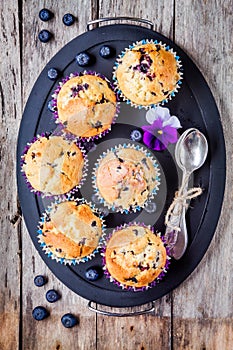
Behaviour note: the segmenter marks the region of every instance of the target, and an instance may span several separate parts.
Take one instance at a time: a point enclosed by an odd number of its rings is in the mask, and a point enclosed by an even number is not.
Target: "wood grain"
[[[232,235],[232,185],[233,181],[232,164],[232,143],[231,139],[232,131],[232,83],[231,79],[233,70],[232,53],[232,39],[230,34],[233,30],[232,23],[232,8],[224,1],[205,1],[201,2],[185,1],[178,1],[176,5],[175,13],[176,15],[175,40],[192,58],[196,63],[206,79],[217,102],[225,135],[227,159],[227,178],[225,199],[219,223],[213,240],[203,260],[187,281],[180,286],[173,294],[173,322],[174,336],[173,343],[175,349],[230,349],[232,342],[232,333],[233,281],[231,272],[233,264],[232,253],[233,248]]]
[[[170,349],[205,350],[231,349],[233,342],[233,289],[232,272],[233,261],[232,254],[233,246],[232,235],[233,213],[232,202],[233,171],[232,144],[233,125],[232,110],[232,84],[233,60],[232,35],[233,31],[232,16],[232,0],[177,1],[173,0],[128,0],[84,0],[78,2],[74,0],[55,2],[51,0],[25,0],[17,2],[10,0],[0,2],[0,44],[1,48],[0,67],[0,101],[1,105],[0,152],[1,167],[0,188],[2,194],[0,208],[1,215],[0,274],[0,350],[16,349],[33,350],[41,349],[52,350],[111,350],[116,349],[139,350]],[[203,74],[210,87],[218,106],[225,135],[227,158],[227,180],[225,198],[221,217],[213,240],[204,258],[189,278],[176,290],[155,302],[155,314],[126,318],[100,316],[88,310],[87,301],[74,293],[57,280],[44,263],[34,247],[24,224],[19,224],[18,217],[17,190],[15,176],[17,135],[22,112],[34,83],[41,71],[47,63],[65,44],[86,30],[86,24],[89,20],[110,16],[128,16],[145,18],[155,23],[155,30],[174,40],[191,57]],[[66,312],[73,312],[79,318],[79,325],[71,329],[64,329],[59,318]],[[40,304],[50,309],[50,317],[42,322],[37,322],[31,317],[32,309]],[[46,291],[53,288],[59,291],[62,297],[56,304],[49,304],[45,298]],[[38,18],[39,10],[44,7],[48,8],[56,14],[50,22],[43,22]],[[38,32],[43,29],[49,29],[55,38],[48,43],[43,45],[38,39]],[[63,15],[69,12],[74,14],[78,20],[72,27],[65,27],[62,22]],[[43,287],[39,288],[34,285],[33,280],[38,273],[48,276],[48,283]],[[119,312],[118,309],[101,307],[106,310]],[[119,311],[132,311],[139,308],[127,308]]]
[[[20,120],[21,104],[20,53],[19,23],[17,18],[18,8],[17,2],[13,3],[0,2],[0,42],[1,48],[0,71],[0,104],[1,108],[0,117],[0,157],[1,165],[0,188],[1,197],[0,208],[0,230],[1,234],[0,255],[0,328],[0,350],[10,349],[14,350],[18,347],[20,315],[20,274],[21,270],[20,251],[20,231],[17,225],[14,226],[18,218],[17,195],[16,178],[15,180],[16,166],[15,158],[16,148],[16,137]]]
[[[96,315],[87,309],[87,301],[74,293],[54,277],[42,260],[32,243],[29,234],[24,226],[22,239],[23,241],[23,257],[22,261],[23,271],[22,309],[23,317],[22,349],[41,349],[51,350],[54,349],[95,349],[96,339]],[[94,1],[82,1],[82,7],[78,6],[78,2],[74,0],[65,2],[60,7],[53,1],[36,1],[24,1],[22,10],[23,16],[22,21],[23,25],[22,40],[22,53],[23,57],[22,64],[23,86],[23,105],[25,105],[30,92],[36,79],[49,60],[68,42],[86,30],[86,24],[88,20],[96,18],[95,10],[96,6]],[[45,306],[50,312],[50,317],[42,322],[38,322],[33,319],[31,314],[34,307],[40,305]],[[79,320],[79,325],[71,329],[67,329],[62,325],[61,320],[62,315],[71,312],[77,316]],[[57,290],[61,293],[62,297],[56,304],[50,304],[46,301],[45,296],[46,291],[53,288]],[[38,32],[43,29],[48,29],[53,35],[53,40],[47,44],[41,43],[38,39]],[[38,16],[39,12],[44,7],[49,9],[54,13],[54,17],[51,21],[45,22],[40,21]],[[38,274],[42,274],[48,276],[48,284],[41,288],[35,287],[33,281],[34,277]],[[73,26],[67,27],[62,23],[62,18],[65,13],[72,13],[77,19]]]

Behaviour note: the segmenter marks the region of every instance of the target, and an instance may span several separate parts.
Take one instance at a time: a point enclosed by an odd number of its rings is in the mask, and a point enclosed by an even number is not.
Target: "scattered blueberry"
[[[45,22],[48,21],[54,17],[54,14],[49,10],[45,8],[42,8],[44,9],[40,10],[39,14],[39,18],[43,21]]]
[[[72,14],[68,13],[64,15],[62,20],[64,24],[64,25],[69,26],[73,25],[75,21],[75,18]]]
[[[32,312],[33,318],[38,321],[40,321],[48,317],[49,315],[49,313],[47,309],[42,306],[38,306],[34,308]]]
[[[138,142],[142,139],[142,135],[140,131],[138,130],[133,130],[130,135],[131,140],[134,141]]]
[[[91,197],[92,202],[96,204],[99,203],[99,199],[97,195],[94,193]]]
[[[151,202],[149,203],[147,203],[144,208],[146,212],[150,214],[156,212],[157,207],[156,204],[157,203]]]
[[[59,75],[59,71],[55,68],[51,68],[49,69],[47,74],[49,79],[51,80],[55,80],[57,79]]]
[[[35,276],[34,280],[34,284],[38,287],[40,287],[46,284],[47,282],[47,278],[45,276],[41,275],[36,275],[38,276]]]
[[[46,293],[46,300],[51,303],[53,303],[57,301],[61,298],[60,294],[55,290],[48,290]]]
[[[48,111],[54,112],[55,110],[55,108],[53,104],[53,100],[50,100],[48,103],[47,108],[50,110]]]
[[[91,63],[92,59],[92,57],[86,52],[81,52],[77,55],[76,55],[75,59],[78,65],[82,67],[87,66]]]
[[[69,328],[71,328],[77,324],[78,324],[78,319],[73,314],[69,313],[68,313],[64,315],[63,315],[61,319],[61,321],[64,327]]]
[[[111,57],[114,53],[114,50],[109,46],[105,45],[101,47],[99,51],[99,55],[104,58],[106,58],[106,59]]]
[[[97,267],[91,267],[87,269],[85,273],[85,277],[90,281],[95,281],[101,277],[101,273],[99,268]]]
[[[39,33],[38,37],[41,42],[46,43],[52,38],[52,34],[47,30],[43,30]]]
[[[91,152],[96,151],[94,150],[98,147],[97,146],[93,141],[88,141],[90,142],[84,142],[84,144],[83,144],[85,149],[87,152]]]
[[[108,209],[104,207],[100,207],[99,210],[102,216],[105,217],[109,215],[109,210]]]

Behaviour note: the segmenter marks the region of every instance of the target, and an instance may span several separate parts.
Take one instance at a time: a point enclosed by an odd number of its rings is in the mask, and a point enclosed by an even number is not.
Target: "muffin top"
[[[159,170],[154,165],[151,158],[147,157],[143,151],[132,148],[123,148],[110,151],[99,161],[99,165],[96,171],[96,185],[100,194],[109,206],[121,209],[130,209],[131,207],[142,206],[154,189],[158,187],[159,181],[158,174],[159,176]]]
[[[163,243],[160,237],[152,232],[149,228],[135,224],[131,226],[126,227],[114,232],[107,244],[105,253],[106,267],[111,276],[117,281],[126,286],[138,287],[142,287],[146,286],[157,278],[161,273],[163,271],[166,264],[167,254]]]
[[[116,95],[106,80],[97,75],[81,74],[78,76],[71,77],[61,88],[57,96],[57,107],[58,117],[68,131],[79,137],[87,138],[101,134],[105,130],[109,129],[116,114],[117,106]]]
[[[60,258],[71,259],[78,259],[86,256],[92,253],[97,248],[102,232],[102,226],[100,218],[97,216],[87,204],[80,204],[75,201],[65,201],[67,202],[62,202],[54,206],[44,222],[41,224],[40,228],[42,231],[42,239],[51,252],[56,256]]]
[[[78,146],[73,142],[65,140],[62,136],[50,136],[46,137],[43,137],[39,137],[36,141],[32,143],[26,154],[23,157],[23,163],[22,170],[24,171],[28,181],[35,190],[42,192],[46,194],[57,195],[66,193],[79,184],[82,177],[84,162],[84,158],[82,153]]]
[[[178,71],[179,65],[175,58],[174,54],[166,50],[162,44],[149,43],[145,44],[139,44],[130,49],[126,50],[125,54],[118,61],[119,64],[115,71],[115,76],[117,80],[118,87],[126,98],[137,105],[148,106],[153,104],[157,104],[167,99],[168,96],[175,90],[180,77]]]

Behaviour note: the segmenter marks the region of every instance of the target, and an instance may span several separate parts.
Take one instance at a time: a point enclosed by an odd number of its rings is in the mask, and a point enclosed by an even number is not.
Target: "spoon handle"
[[[184,171],[183,173],[181,186],[177,194],[177,197],[182,199],[175,204],[173,209],[169,220],[169,224],[166,229],[165,234],[166,243],[170,249],[170,253],[176,260],[180,259],[184,252],[187,246],[188,239],[186,223],[185,217],[186,211],[186,204],[185,195],[187,192],[190,173]]]
[[[176,242],[175,243],[171,250],[171,253],[173,257],[177,260],[179,260],[183,255],[187,247],[188,241],[188,237],[186,221],[185,217],[186,215],[186,199],[183,203],[181,212],[180,216],[179,225],[180,231],[177,232]],[[184,174],[182,183],[183,183],[183,195],[184,197],[187,192],[188,186],[189,174]]]

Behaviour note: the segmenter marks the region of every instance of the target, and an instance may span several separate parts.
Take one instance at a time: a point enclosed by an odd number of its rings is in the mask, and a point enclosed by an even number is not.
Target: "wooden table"
[[[233,4],[231,0],[187,1],[159,0],[132,0],[126,1],[86,0],[80,1],[72,0],[55,2],[51,0],[11,1],[2,0],[0,4],[1,12],[0,29],[1,63],[0,95],[1,107],[0,149],[1,169],[1,210],[0,279],[1,283],[0,296],[0,349],[62,350],[79,349],[90,350],[133,349],[195,349],[224,350],[233,348],[233,325],[232,321],[233,309],[232,257],[233,245],[232,235],[233,213],[232,187],[233,183],[232,152],[233,118],[232,113],[232,32],[232,12]],[[131,16],[149,19],[155,23],[155,29],[173,40],[188,53],[203,74],[212,91],[218,106],[224,131],[227,151],[227,177],[225,198],[219,223],[214,237],[208,250],[200,264],[192,274],[180,287],[156,302],[154,314],[127,318],[109,317],[98,315],[88,310],[87,301],[72,292],[56,279],[43,262],[32,243],[23,221],[19,219],[20,208],[17,198],[16,175],[16,148],[17,136],[24,106],[34,83],[42,69],[57,51],[72,39],[86,30],[86,23],[91,20],[109,16]],[[40,323],[31,318],[32,309],[38,305],[47,305],[52,315]],[[60,319],[65,312],[72,312],[79,317],[79,325],[71,329],[67,329],[62,326]],[[49,306],[45,299],[45,291],[52,287],[60,291],[62,299],[58,302]],[[45,45],[37,39],[40,29],[49,29],[54,35],[54,39]],[[51,9],[55,16],[50,22],[42,22],[38,16],[39,10],[44,7]],[[48,284],[40,288],[35,287],[33,281],[36,274],[45,274],[48,278]],[[69,12],[76,16],[77,20],[73,26],[65,27],[62,22],[63,15]]]

